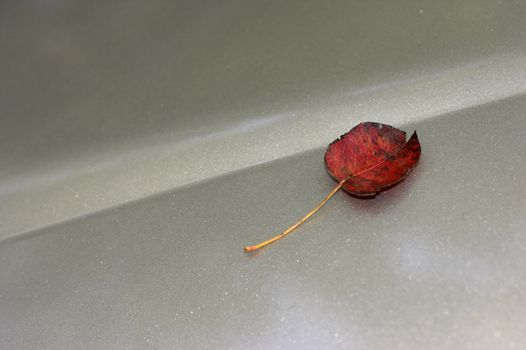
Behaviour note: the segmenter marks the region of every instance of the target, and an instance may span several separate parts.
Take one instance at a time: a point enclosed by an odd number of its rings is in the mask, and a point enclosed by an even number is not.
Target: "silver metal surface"
[[[202,349],[396,349],[526,349],[526,164],[526,83],[525,3],[493,1],[356,3],[288,2],[146,2],[54,1],[0,1],[0,334],[0,349]],[[311,209],[335,185],[323,169],[324,146],[362,120],[386,122],[419,134],[423,150],[421,162],[407,181],[371,200],[357,200],[341,193],[293,235],[256,254],[244,255],[242,248],[279,232]]]

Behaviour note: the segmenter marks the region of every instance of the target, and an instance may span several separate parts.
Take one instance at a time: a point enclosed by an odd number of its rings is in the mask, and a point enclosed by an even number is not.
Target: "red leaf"
[[[420,156],[421,150],[416,131],[406,143],[406,133],[386,124],[367,122],[358,125],[350,131],[329,145],[324,158],[326,167],[329,173],[338,183],[333,189],[318,205],[299,221],[278,235],[256,245],[245,247],[245,252],[253,252],[286,236],[302,224],[316,212],[336,193],[342,188],[350,194],[358,196],[373,196],[385,189],[392,187],[404,179],[416,165]]]
[[[391,187],[404,179],[416,165],[419,159],[421,151],[416,131],[408,141],[405,140],[405,132],[385,124],[366,122],[358,125],[346,134],[330,144],[325,154],[325,165],[330,175],[338,182],[347,179],[343,185],[344,190],[356,196],[374,196],[384,189]]]

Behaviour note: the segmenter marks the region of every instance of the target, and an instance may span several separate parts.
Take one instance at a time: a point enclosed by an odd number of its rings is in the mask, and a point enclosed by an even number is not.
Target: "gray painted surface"
[[[526,347],[526,246],[525,224],[526,74],[524,2],[467,1],[460,4],[440,2],[342,3],[256,3],[242,2],[178,3],[158,2],[0,1],[0,222],[0,349],[188,348],[263,349],[296,348],[520,349]],[[407,181],[372,200],[358,200],[341,193],[293,235],[251,257],[242,253],[242,246],[268,238],[310,210],[334,185],[323,169],[323,146],[362,120],[384,121],[419,133],[423,149],[421,163]]]

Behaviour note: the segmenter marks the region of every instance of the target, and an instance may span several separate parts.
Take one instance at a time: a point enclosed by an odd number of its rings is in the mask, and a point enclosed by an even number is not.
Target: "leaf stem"
[[[284,237],[293,231],[301,225],[307,220],[328,202],[331,197],[340,190],[343,185],[348,179],[348,178],[339,182],[325,198],[313,209],[300,220],[281,233],[274,237],[270,239],[255,245],[245,247],[244,250],[247,253],[253,252],[278,240]]]

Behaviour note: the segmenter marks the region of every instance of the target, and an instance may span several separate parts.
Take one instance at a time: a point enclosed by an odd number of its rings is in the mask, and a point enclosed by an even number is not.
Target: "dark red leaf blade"
[[[402,181],[416,165],[422,152],[416,131],[406,143],[406,133],[389,125],[372,122],[365,122],[358,125],[329,145],[325,155],[325,166],[332,178],[338,182],[346,180],[342,186],[345,191],[356,196],[374,196],[383,190],[391,187]]]

